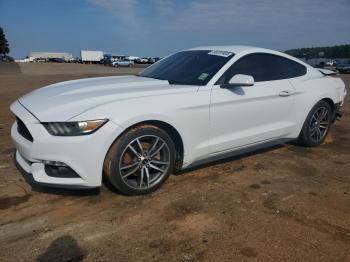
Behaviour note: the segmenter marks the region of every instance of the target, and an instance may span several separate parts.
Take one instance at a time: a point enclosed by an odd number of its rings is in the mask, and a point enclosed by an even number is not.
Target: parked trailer
[[[72,54],[68,53],[54,52],[30,52],[29,56],[30,62],[35,62],[35,60],[39,60],[40,59],[46,61],[47,61],[50,59],[62,59],[66,62],[68,62],[72,60],[73,58]]]
[[[82,63],[99,63],[102,59],[103,61],[104,56],[103,51],[95,51],[81,50],[81,59]]]

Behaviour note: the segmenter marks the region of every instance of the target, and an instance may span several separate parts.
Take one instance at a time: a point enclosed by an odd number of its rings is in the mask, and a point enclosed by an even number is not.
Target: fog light
[[[42,159],[42,163],[46,165],[62,167],[69,167],[64,163],[59,161],[43,160]]]
[[[73,170],[70,167],[66,166],[57,166],[46,164],[45,165],[45,172],[48,176],[52,177],[63,178],[80,178],[80,176]]]

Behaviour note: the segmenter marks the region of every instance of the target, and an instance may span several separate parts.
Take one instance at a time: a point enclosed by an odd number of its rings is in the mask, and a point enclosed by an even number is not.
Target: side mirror
[[[240,74],[236,74],[230,79],[228,84],[225,84],[221,85],[221,88],[227,88],[239,86],[253,86],[254,84],[254,79],[252,76],[248,75]]]

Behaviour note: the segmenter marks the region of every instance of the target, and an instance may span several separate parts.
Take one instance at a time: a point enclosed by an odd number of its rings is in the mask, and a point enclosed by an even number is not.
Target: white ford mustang
[[[54,84],[34,91],[20,98],[10,106],[17,119],[12,127],[11,134],[16,147],[16,161],[20,169],[35,182],[54,186],[77,187],[100,187],[103,173],[112,185],[122,193],[132,195],[149,193],[160,187],[175,168],[182,169],[193,165],[289,140],[297,140],[304,146],[317,146],[323,142],[333,122],[338,115],[346,94],[345,86],[342,80],[310,66],[297,59],[276,51],[246,46],[213,46],[196,48],[172,54],[149,67],[136,76],[118,76],[83,79]]]

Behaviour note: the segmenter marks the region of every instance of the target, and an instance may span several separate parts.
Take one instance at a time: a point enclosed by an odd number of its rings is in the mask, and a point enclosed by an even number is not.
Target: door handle
[[[290,96],[291,95],[291,91],[287,90],[283,90],[285,91],[281,91],[279,94],[279,96],[284,97]]]

